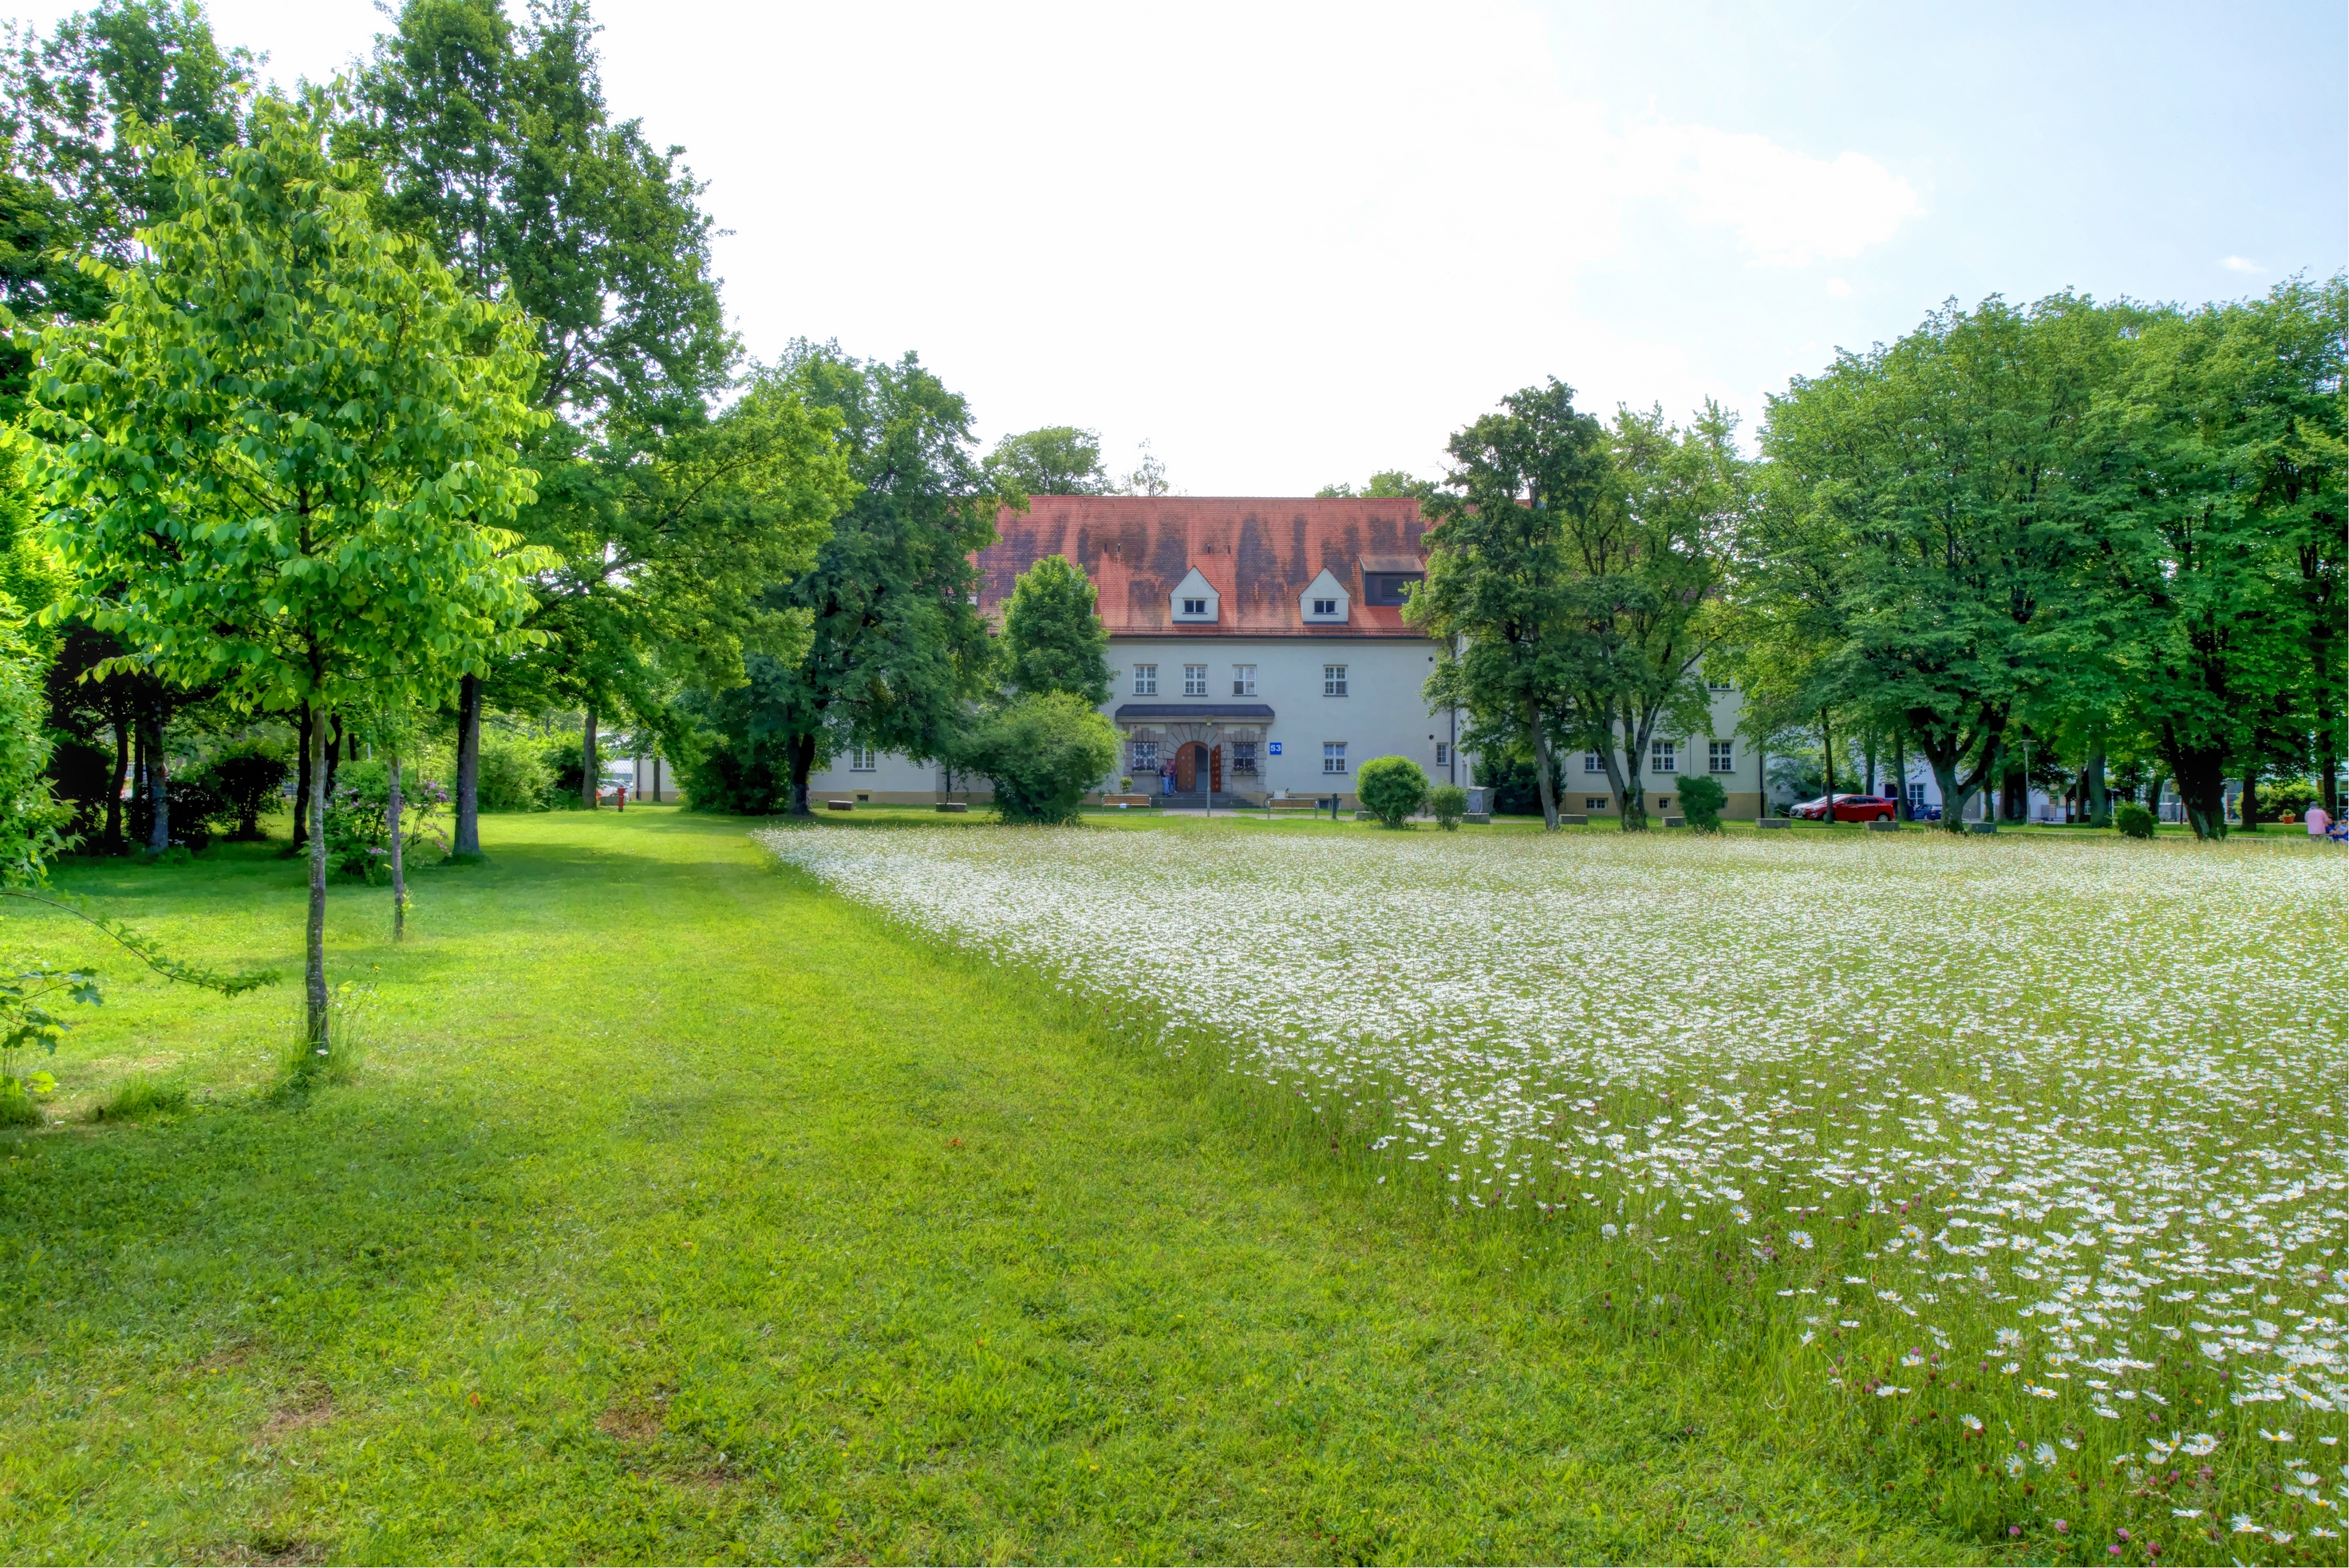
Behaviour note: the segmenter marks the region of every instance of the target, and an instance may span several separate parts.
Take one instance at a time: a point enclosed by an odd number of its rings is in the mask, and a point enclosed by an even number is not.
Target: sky
[[[607,102],[707,180],[728,309],[750,356],[771,358],[802,336],[874,358],[913,352],[969,400],[983,439],[1051,423],[1094,428],[1122,473],[1147,441],[1179,492],[1292,496],[1389,467],[1440,474],[1445,438],[1515,389],[1557,376],[1596,412],[1656,404],[1681,419],[1712,398],[1742,414],[1749,438],[1790,379],[1908,330],[1946,298],[2031,300],[2058,290],[2194,303],[2260,293],[2297,272],[2323,277],[2349,265],[2349,20],[2335,4],[1899,5],[1857,0],[1728,5],[1446,0],[1446,5],[801,5],[762,0],[598,0]],[[370,0],[212,0],[216,33],[269,55],[264,76],[286,83],[343,70],[388,23]],[[74,5],[18,0],[0,9],[45,26]]]

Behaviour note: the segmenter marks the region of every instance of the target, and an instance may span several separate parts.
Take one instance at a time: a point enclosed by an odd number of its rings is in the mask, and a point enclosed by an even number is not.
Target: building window
[[[852,747],[849,753],[850,772],[872,773],[876,771],[877,762],[875,751],[869,747]]]
[[[1440,768],[1448,768],[1452,762],[1450,742],[1437,742],[1435,748],[1435,764]]]
[[[1651,742],[1651,772],[1657,774],[1669,774],[1676,772],[1677,758],[1675,742],[1657,739]]]
[[[1907,785],[1907,797],[1909,805],[1912,813],[1923,809],[1926,805],[1925,796],[1925,785],[1920,782],[1912,782]]]
[[[1323,774],[1343,774],[1347,772],[1346,762],[1346,742],[1325,742],[1323,748]]]
[[[1604,812],[1609,806],[1609,797],[1586,797],[1584,803],[1585,812]]]
[[[1133,694],[1136,696],[1154,696],[1157,694],[1157,667],[1154,664],[1137,664],[1133,670]]]
[[[1184,669],[1184,694],[1187,697],[1203,697],[1208,694],[1207,677],[1208,667],[1205,664],[1185,664]]]
[[[1733,741],[1714,740],[1709,742],[1709,771],[1717,774],[1734,773]]]
[[[1348,696],[1348,667],[1343,664],[1325,664],[1324,669],[1324,697],[1342,698]]]
[[[1599,753],[1595,751],[1586,751],[1583,754],[1583,770],[1586,774],[1596,774],[1604,773],[1604,766]]]
[[[1338,612],[1338,600],[1334,598],[1316,598],[1311,601],[1312,607],[1312,614],[1316,616],[1335,616]]]
[[[1254,776],[1257,772],[1257,742],[1234,742],[1232,745],[1232,770],[1236,775]]]
[[[1136,740],[1131,743],[1131,772],[1138,775],[1156,773],[1159,766],[1157,742]]]
[[[1207,601],[1202,597],[1186,597],[1182,600],[1182,613],[1186,616],[1205,616],[1207,612]]]
[[[1710,674],[1706,678],[1707,690],[1716,692],[1727,692],[1734,690],[1733,682],[1725,676]]]
[[[1232,695],[1237,697],[1257,695],[1256,666],[1252,664],[1233,666]]]
[[[1364,573],[1364,597],[1366,605],[1400,607],[1405,604],[1412,587],[1423,580],[1423,573]]]

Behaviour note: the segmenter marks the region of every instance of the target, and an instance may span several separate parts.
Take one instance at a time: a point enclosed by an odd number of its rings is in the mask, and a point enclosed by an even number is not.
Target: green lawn
[[[330,927],[334,974],[371,987],[374,1038],[358,1080],[293,1104],[267,1093],[298,1004],[301,868],[263,848],[217,847],[191,867],[75,866],[58,879],[206,963],[276,963],[289,983],[229,1002],[139,978],[64,919],[5,911],[6,946],[104,963],[110,991],[53,1064],[62,1086],[51,1127],[6,1146],[0,1334],[13,1374],[0,1407],[0,1552],[9,1560],[1800,1560],[1979,1558],[1831,1434],[1794,1431],[1709,1356],[1591,1327],[1588,1307],[1495,1231],[1453,1226],[1264,1130],[1237,1095],[1087,1026],[1043,986],[908,939],[756,853],[741,822],[642,808],[488,821],[489,867],[420,873],[409,942],[390,947],[384,890],[336,888]],[[194,1087],[192,1113],[143,1123],[89,1122],[86,1110],[133,1071]]]

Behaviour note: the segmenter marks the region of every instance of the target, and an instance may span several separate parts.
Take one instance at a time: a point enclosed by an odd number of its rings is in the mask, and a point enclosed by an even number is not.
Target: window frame
[[[1210,601],[1205,597],[1187,597],[1180,600],[1182,607],[1179,613],[1185,617],[1206,618],[1209,613],[1208,606]]]
[[[1158,755],[1159,742],[1154,740],[1131,739],[1128,744],[1128,770],[1133,775],[1155,774],[1160,765]]]
[[[1157,680],[1157,665],[1154,663],[1136,663],[1133,668],[1133,685],[1132,695],[1138,697],[1153,697],[1158,695]]]
[[[1673,741],[1651,738],[1651,745],[1649,772],[1653,776],[1676,775],[1678,772],[1678,743]]]
[[[1347,699],[1350,691],[1349,665],[1345,663],[1324,663],[1324,698]]]
[[[1208,683],[1209,664],[1204,663],[1185,663],[1184,668],[1184,681],[1183,695],[1186,697],[1205,697],[1209,695]]]
[[[1323,742],[1322,776],[1348,776],[1347,757],[1347,742]]]
[[[1232,695],[1236,697],[1252,697],[1257,694],[1257,664],[1235,664],[1233,668],[1233,685]]]
[[[1714,740],[1709,741],[1708,760],[1708,773],[1717,774],[1733,774],[1735,770],[1734,740]]]
[[[849,750],[849,773],[877,773],[877,750],[868,746],[852,746]]]
[[[1452,765],[1451,742],[1439,741],[1435,744],[1435,766],[1447,768]]]
[[[1585,774],[1603,774],[1605,770],[1603,762],[1599,753],[1592,750],[1586,750],[1583,753],[1583,771]]]
[[[1312,607],[1309,614],[1316,617],[1336,617],[1339,613],[1340,600],[1334,597],[1329,598],[1317,598],[1310,600]]]

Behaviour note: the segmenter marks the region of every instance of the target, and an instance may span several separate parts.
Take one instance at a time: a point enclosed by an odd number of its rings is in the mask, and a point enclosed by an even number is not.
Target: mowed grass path
[[[333,969],[376,989],[377,1038],[358,1081],[290,1105],[265,1093],[297,1005],[301,868],[264,849],[218,848],[192,867],[75,867],[59,878],[206,962],[274,962],[288,984],[228,1003],[138,978],[64,919],[0,910],[5,946],[104,964],[111,989],[54,1064],[66,1089],[54,1127],[8,1143],[0,1168],[0,1555],[9,1560],[1803,1560],[1973,1557],[1721,1389],[1707,1366],[1597,1334],[1499,1239],[1361,1189],[1256,1125],[1232,1092],[1089,1027],[1042,985],[907,939],[758,854],[743,822],[642,809],[491,820],[492,866],[419,874],[411,940],[393,950],[382,889],[335,889]],[[196,1112],[140,1125],[68,1119],[134,1067],[197,1086]]]

